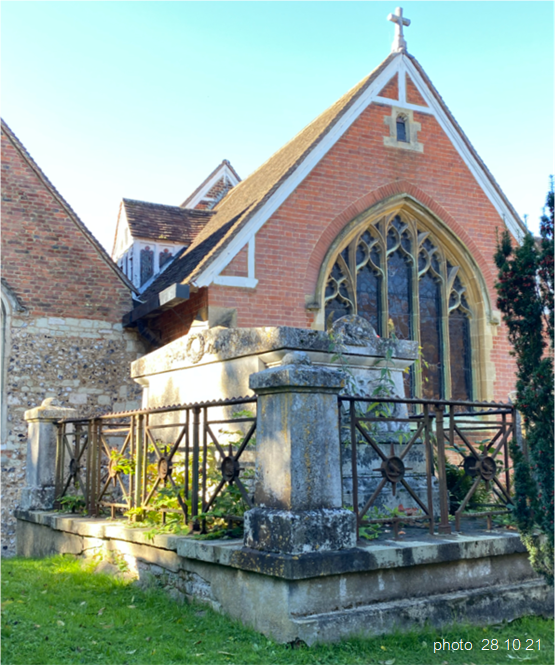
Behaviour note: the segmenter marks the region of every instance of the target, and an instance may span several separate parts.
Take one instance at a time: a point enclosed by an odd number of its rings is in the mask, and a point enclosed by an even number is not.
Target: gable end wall
[[[90,318],[116,322],[132,307],[131,293],[89,241],[79,230],[66,211],[16,149],[6,135],[2,132],[2,255],[4,274],[11,288],[31,316],[70,316],[74,318]]]
[[[424,146],[424,153],[401,150],[383,145],[383,138],[389,134],[383,119],[391,114],[391,107],[373,103],[368,107],[300,185],[257,233],[255,275],[259,282],[254,290],[211,285],[209,289],[209,307],[237,308],[237,325],[243,327],[273,325],[287,325],[311,328],[314,322],[313,314],[305,308],[311,300],[323,258],[342,227],[362,211],[358,204],[367,199],[373,203],[373,193],[397,194],[404,186],[422,194],[426,206],[446,212],[446,223],[468,248],[481,270],[489,290],[490,309],[495,310],[496,296],[494,285],[496,274],[493,258],[496,242],[496,229],[503,230],[502,220],[434,117],[429,114],[414,112],[414,119],[422,125],[417,138]],[[493,328],[493,348],[489,350],[492,366],[490,371],[496,378],[493,395],[505,400],[514,382],[514,367],[503,325]]]

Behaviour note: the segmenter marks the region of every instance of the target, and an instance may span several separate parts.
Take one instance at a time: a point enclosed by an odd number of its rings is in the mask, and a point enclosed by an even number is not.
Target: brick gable
[[[379,96],[384,97],[396,100],[399,96],[398,81],[398,75],[394,75],[384,88],[380,91]]]
[[[38,172],[3,126],[2,131],[2,249],[3,273],[10,287],[31,316],[70,316],[77,319],[88,318],[117,322],[132,308],[131,292],[108,257],[103,255],[86,230],[82,231],[63,201]]]
[[[382,139],[389,133],[383,119],[390,114],[390,107],[372,103],[256,234],[256,276],[259,282],[255,290],[210,285],[209,306],[237,308],[239,327],[282,325],[312,327],[313,315],[305,306],[315,288],[318,274],[327,250],[344,226],[357,215],[378,201],[405,192],[414,197],[441,219],[466,245],[480,269],[488,286],[491,305],[495,308],[496,296],[494,286],[496,274],[492,258],[495,250],[497,228],[503,230],[501,218],[436,120],[432,115],[415,112],[414,119],[422,124],[418,140],[424,144],[424,153],[418,153],[385,146]],[[513,379],[514,370],[504,329],[499,327],[491,357],[497,366],[498,398],[505,398]]]

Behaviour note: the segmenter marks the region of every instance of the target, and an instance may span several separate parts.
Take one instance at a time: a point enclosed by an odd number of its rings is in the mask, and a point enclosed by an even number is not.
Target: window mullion
[[[388,323],[389,319],[388,298],[388,260],[387,249],[386,228],[384,225],[382,229],[384,241],[381,248],[381,259],[383,271],[383,278],[381,282],[381,309],[382,313],[381,322],[381,330],[379,333],[382,338],[388,338]]]
[[[421,349],[420,324],[419,291],[419,282],[417,254],[418,250],[416,239],[413,239],[415,249],[412,276],[412,331],[412,339],[417,341]],[[414,364],[413,369],[413,388],[414,396],[418,398],[422,398],[422,384],[423,378],[422,376],[421,353],[418,359]]]

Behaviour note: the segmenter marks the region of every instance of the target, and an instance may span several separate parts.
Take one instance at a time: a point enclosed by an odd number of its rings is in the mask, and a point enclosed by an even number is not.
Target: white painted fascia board
[[[213,280],[213,284],[223,286],[248,288],[252,289],[256,287],[258,283],[257,279],[253,278],[237,276],[218,276]]]
[[[503,199],[489,178],[474,154],[466,144],[441,105],[432,93],[411,60],[404,57],[402,66],[406,71],[423,98],[433,110],[436,119],[449,138],[454,147],[502,219],[505,224],[517,240],[521,240],[525,234],[516,219],[516,215]]]
[[[404,54],[400,52],[377,77],[373,83],[344,114],[297,168],[253,216],[224,250],[191,284],[199,288],[210,285],[219,274],[292,193],[324,156],[344,134],[390,80],[402,70],[402,74],[408,73],[423,98],[430,106],[431,112],[445,131],[455,148],[496,210],[515,237],[519,239],[523,236],[522,228],[515,222],[515,216],[496,190],[473,154],[462,139],[442,107],[437,101],[413,64]],[[400,101],[381,97],[381,103],[404,107]],[[416,111],[427,112],[423,107],[406,103],[406,107]]]
[[[398,100],[394,100],[390,98],[386,98],[378,96],[375,96],[372,101],[372,102],[405,109],[416,111],[427,114],[432,114],[436,113],[430,108],[406,102],[402,102]]]
[[[237,185],[240,181],[226,164],[222,164],[212,178],[210,178],[201,191],[191,199],[191,201],[186,200],[187,204],[186,208],[194,208],[201,200],[205,198],[205,194],[225,175],[228,177],[233,186]]]

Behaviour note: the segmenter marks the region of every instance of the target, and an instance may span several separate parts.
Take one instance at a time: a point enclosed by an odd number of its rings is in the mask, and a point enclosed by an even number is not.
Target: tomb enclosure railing
[[[512,465],[508,449],[513,437],[522,442],[519,422],[515,408],[510,404],[482,402],[429,400],[398,398],[366,398],[340,395],[339,411],[343,465],[344,497],[350,499],[350,507],[356,514],[358,527],[377,529],[386,524],[391,526],[397,539],[401,525],[427,526],[431,534],[467,531],[467,518],[487,519],[487,528],[491,530],[494,517],[509,514],[512,506]]]
[[[512,467],[508,448],[513,437],[521,443],[520,427],[515,409],[511,404],[395,398],[369,398],[339,395],[339,409],[343,504],[356,514],[358,529],[392,526],[396,539],[403,525],[426,527],[433,534],[467,531],[469,518],[486,519],[489,530],[495,517],[508,514],[512,503]],[[256,397],[249,397],[108,414],[90,419],[66,419],[58,422],[55,485],[55,509],[81,510],[92,516],[125,514],[138,521],[146,512],[158,512],[165,523],[168,514],[176,514],[193,529],[203,530],[206,513],[216,510],[230,524],[242,522],[243,511],[253,507],[254,475],[255,471]],[[227,486],[235,488],[238,501],[234,507],[224,498]]]
[[[219,504],[227,486],[235,486],[242,511],[222,516],[230,524],[242,521],[243,510],[252,506],[252,492],[255,450],[255,397],[224,400],[107,414],[89,419],[66,419],[59,422],[57,428],[57,452],[55,482],[55,509],[82,510],[92,516],[125,514],[134,520],[139,520],[149,512],[161,513],[163,524],[169,514],[178,514],[185,523],[196,529],[203,529],[205,515]]]

